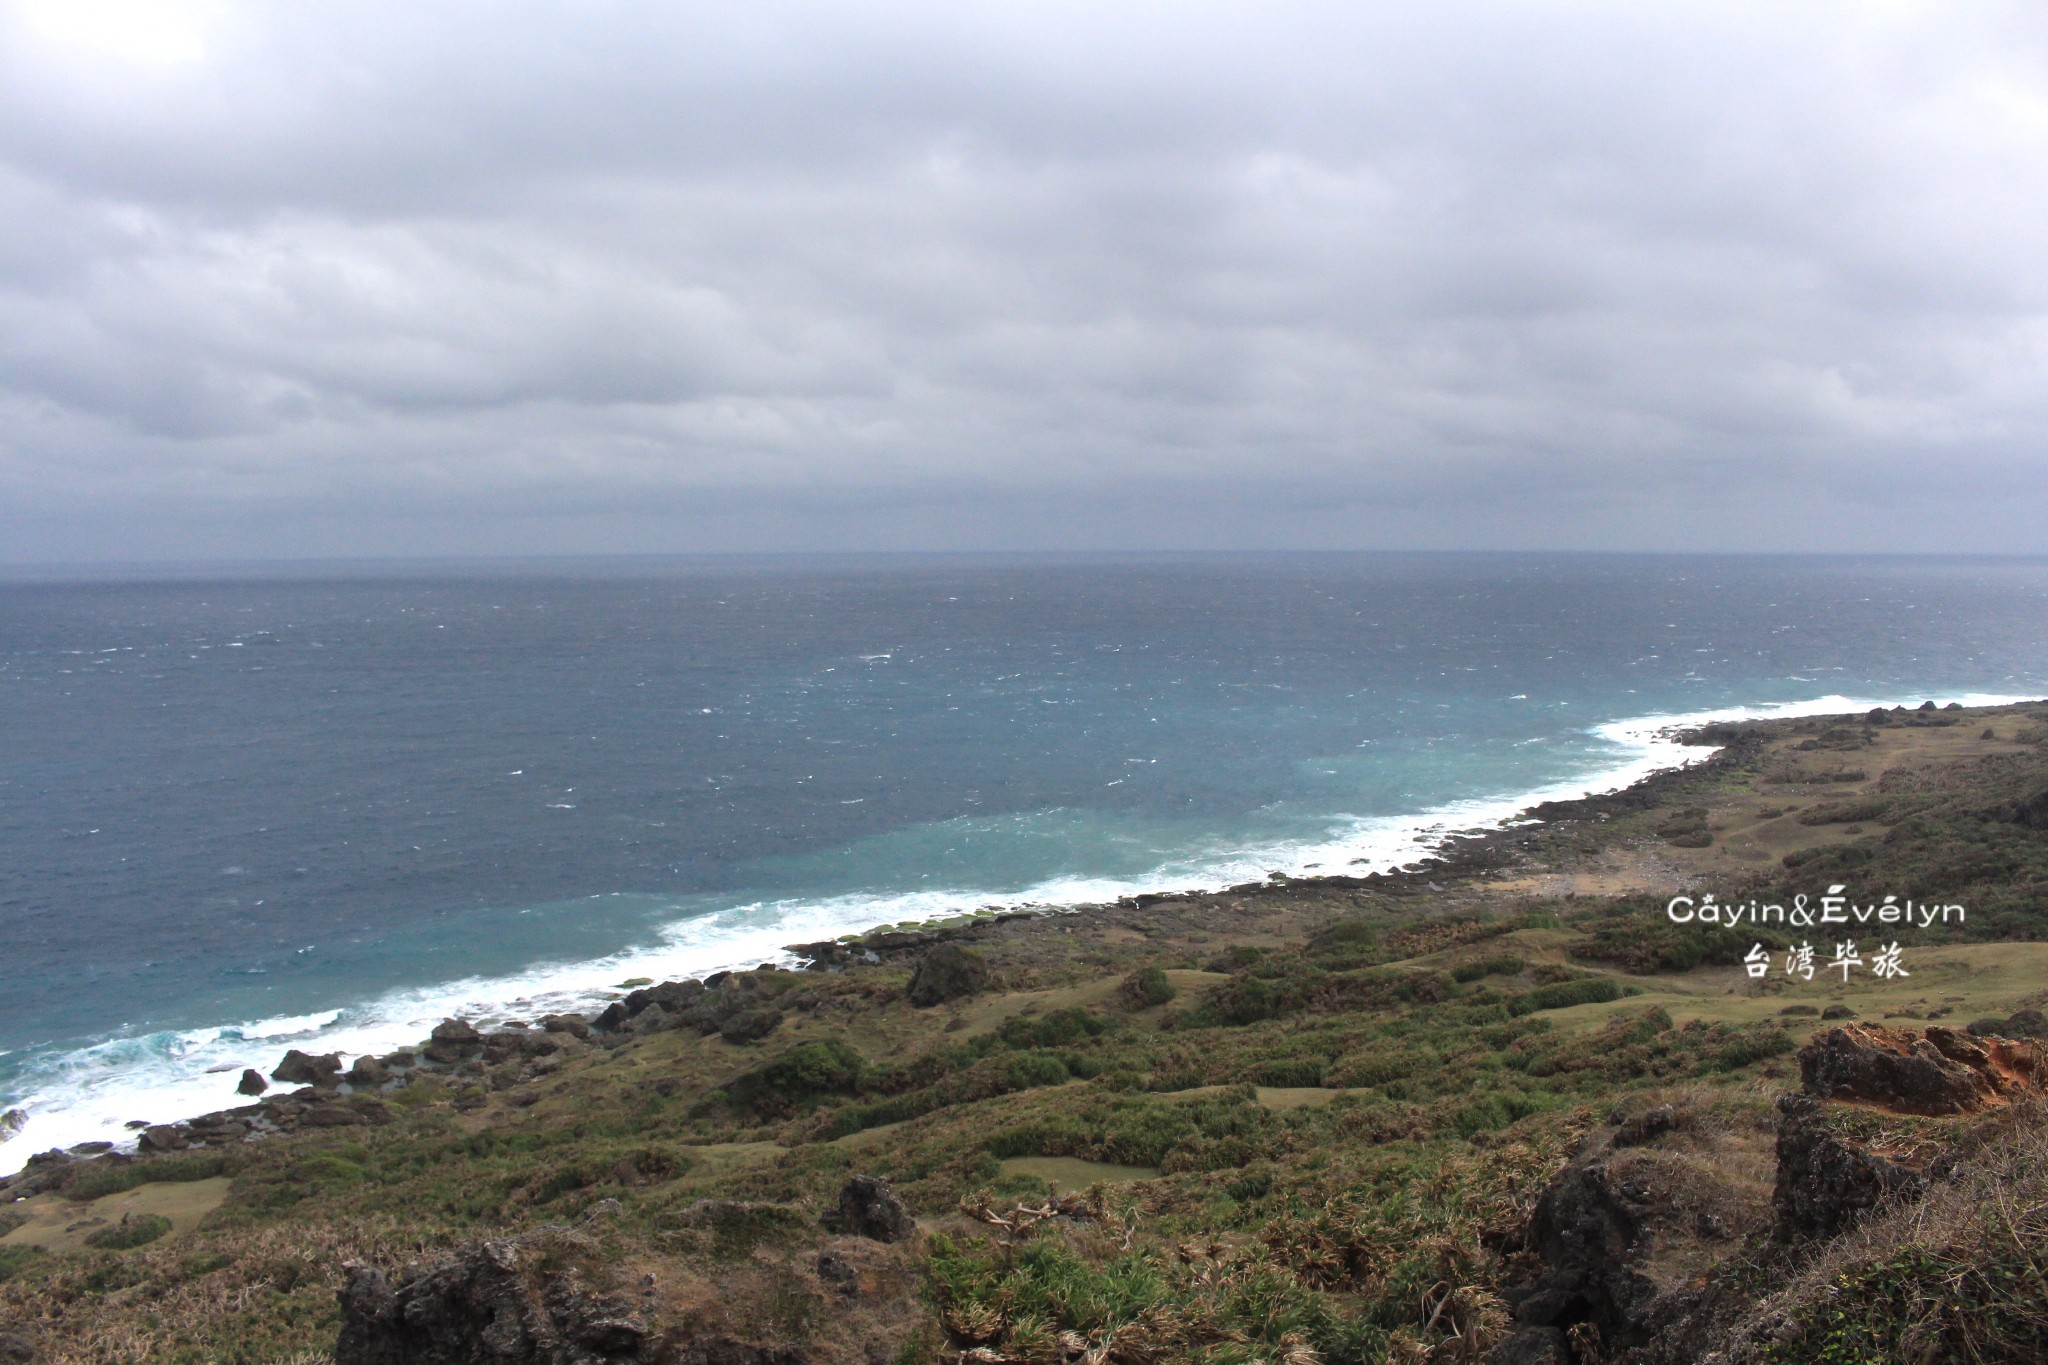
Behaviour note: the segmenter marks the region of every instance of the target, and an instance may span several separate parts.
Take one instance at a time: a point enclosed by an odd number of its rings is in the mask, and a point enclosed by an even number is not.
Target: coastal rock
[[[574,1014],[552,1014],[542,1018],[540,1022],[543,1029],[550,1033],[568,1034],[579,1039],[588,1039],[590,1031],[590,1023],[583,1016]]]
[[[842,1188],[834,1222],[836,1230],[886,1243],[908,1240],[916,1231],[915,1222],[886,1179],[867,1175],[857,1175],[850,1178]]]
[[[5,1188],[10,1198],[24,1198],[56,1188],[71,1175],[73,1167],[80,1164],[77,1158],[60,1149],[52,1149],[30,1156],[22,1170],[10,1177],[0,1178],[0,1188]]]
[[[666,982],[632,991],[623,1000],[628,1015],[635,1015],[652,1006],[659,1006],[673,1014],[699,1002],[705,994],[706,988],[703,982],[693,979]]]
[[[670,1024],[669,1011],[658,1003],[650,1003],[636,1013],[631,1014],[623,1023],[623,1031],[639,1035],[660,1031]]]
[[[247,1096],[257,1096],[263,1094],[268,1088],[268,1083],[261,1073],[251,1067],[243,1070],[237,1089],[238,1093]]]
[[[10,1109],[0,1114],[0,1143],[11,1139],[25,1127],[27,1122],[27,1113],[19,1109]]]
[[[990,974],[986,961],[978,954],[957,944],[941,943],[928,951],[919,960],[907,990],[907,997],[914,1006],[928,1007],[972,996],[987,986]]]
[[[480,1045],[483,1037],[474,1026],[464,1019],[450,1017],[436,1025],[430,1035],[430,1040],[435,1042],[468,1045]]]
[[[144,1129],[138,1141],[139,1147],[146,1151],[165,1152],[182,1150],[190,1146],[190,1140],[183,1127],[172,1125],[157,1125]]]
[[[479,1054],[483,1046],[482,1036],[467,1020],[450,1018],[435,1026],[421,1054],[427,1061],[446,1066],[457,1065]]]
[[[297,1049],[291,1049],[271,1074],[271,1079],[290,1084],[329,1086],[337,1084],[342,1067],[340,1056],[334,1053],[318,1055],[309,1054]]]
[[[304,1121],[312,1126],[321,1127],[351,1126],[364,1122],[363,1118],[349,1106],[339,1103],[324,1103],[313,1106],[305,1112]]]
[[[377,1087],[390,1079],[390,1072],[383,1062],[373,1056],[366,1055],[356,1058],[344,1077],[351,1086],[361,1089]]]

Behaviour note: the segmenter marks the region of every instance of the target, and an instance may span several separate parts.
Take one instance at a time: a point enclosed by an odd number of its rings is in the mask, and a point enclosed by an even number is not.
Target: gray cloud
[[[2048,198],[2048,20],[2030,6],[1222,5],[783,5],[670,8],[601,3],[245,7],[194,0],[23,0],[0,21],[0,556],[16,559],[228,554],[1132,545],[1473,546],[2047,549],[2048,293],[2039,245]]]

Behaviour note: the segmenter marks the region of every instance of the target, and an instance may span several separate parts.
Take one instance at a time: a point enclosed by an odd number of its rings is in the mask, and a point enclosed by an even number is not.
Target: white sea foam
[[[1448,841],[1512,820],[1531,805],[1616,790],[1658,771],[1705,759],[1713,749],[1677,743],[1676,732],[1713,721],[1857,712],[1899,701],[1831,695],[1793,703],[1646,716],[1598,724],[1590,731],[1611,750],[1612,762],[1533,790],[1477,796],[1414,814],[1331,819],[1324,839],[1197,851],[1132,878],[1064,876],[1023,889],[969,888],[749,904],[676,922],[656,944],[580,962],[544,964],[506,976],[469,978],[390,993],[348,1008],[111,1040],[52,1059],[33,1074],[31,1092],[17,1102],[27,1121],[0,1149],[0,1175],[18,1170],[32,1152],[94,1140],[131,1141],[130,1120],[170,1121],[242,1103],[234,1088],[243,1065],[268,1072],[288,1046],[352,1057],[416,1045],[444,1017],[500,1020],[591,1008],[631,978],[671,979],[789,959],[784,944],[827,939],[888,924],[951,917],[996,903],[1056,908],[1103,902],[1146,891],[1217,889],[1277,872],[1292,875],[1393,869],[1424,859]],[[1970,706],[2009,704],[2029,698],[1970,693],[1952,699]]]

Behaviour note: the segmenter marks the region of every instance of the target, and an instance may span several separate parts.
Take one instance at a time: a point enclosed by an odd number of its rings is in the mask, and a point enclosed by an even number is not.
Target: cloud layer
[[[2048,550],[2048,279],[2048,18],[2027,5],[769,5],[672,8],[613,3],[264,6],[185,0],[21,0],[0,22],[0,546],[7,559],[412,552],[1141,546],[1518,546]]]

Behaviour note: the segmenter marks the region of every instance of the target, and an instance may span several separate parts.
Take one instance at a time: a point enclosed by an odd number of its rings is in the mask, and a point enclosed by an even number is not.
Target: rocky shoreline
[[[1299,877],[1279,874],[1221,889],[1149,892],[1109,902],[1025,909],[997,906],[967,921],[913,930],[887,929],[844,939],[787,945],[800,966],[793,970],[770,965],[642,986],[590,1014],[558,1013],[480,1033],[468,1019],[447,1018],[416,1048],[354,1058],[290,1050],[268,1075],[246,1068],[238,1089],[255,1103],[163,1123],[131,1122],[137,1149],[130,1155],[103,1141],[37,1153],[13,1176],[0,1176],[0,1200],[57,1187],[79,1163],[118,1164],[157,1155],[261,1140],[306,1129],[389,1123],[388,1097],[425,1078],[454,1086],[456,1107],[481,1107],[493,1092],[516,1091],[588,1050],[671,1029],[687,1029],[743,1046],[770,1037],[790,1011],[814,1011],[821,1001],[800,988],[805,974],[918,964],[927,984],[913,978],[909,994],[916,1005],[938,1004],[976,990],[974,945],[1045,933],[1051,920],[1078,914],[1104,924],[1144,925],[1160,909],[1195,916],[1236,913],[1250,904],[1359,890],[1400,897],[1443,891],[1442,882],[1467,883],[1521,867],[1548,837],[1576,826],[1596,828],[1613,817],[1655,808],[1683,785],[1754,759],[1773,723],[1722,722],[1683,731],[1681,744],[1715,749],[1703,759],[1652,773],[1616,791],[1536,804],[1496,828],[1448,833],[1433,851],[1393,871]],[[1956,703],[1940,709],[1931,701],[1916,709],[1897,707],[1859,717],[1870,726],[1941,727],[1956,724]],[[299,1088],[265,1095],[272,1082]]]

